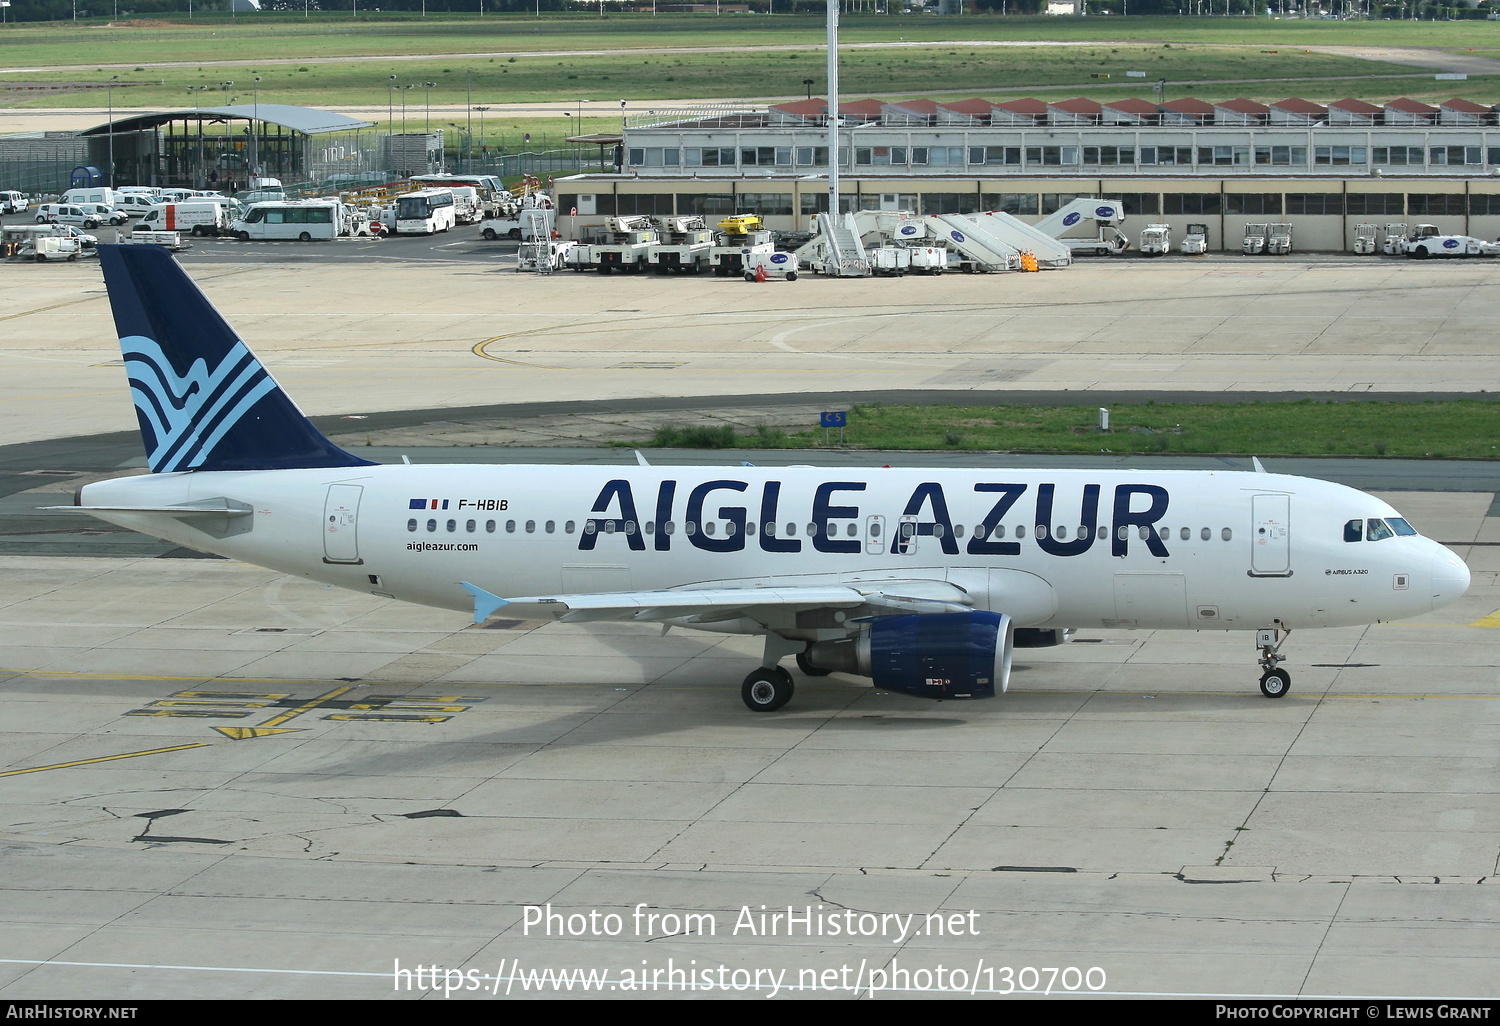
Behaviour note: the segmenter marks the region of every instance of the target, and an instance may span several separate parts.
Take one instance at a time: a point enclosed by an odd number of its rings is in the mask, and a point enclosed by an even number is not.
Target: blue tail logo
[[[167,251],[155,246],[99,246],[99,250],[128,379],[152,472],[355,467],[373,465],[333,445],[303,415]]]

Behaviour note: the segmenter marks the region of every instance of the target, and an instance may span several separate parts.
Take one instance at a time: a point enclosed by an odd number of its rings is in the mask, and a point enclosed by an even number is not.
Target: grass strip
[[[1337,402],[1311,400],[1214,404],[1110,404],[1110,431],[1097,431],[1095,406],[950,406],[856,405],[849,408],[842,440],[845,448],[891,450],[962,450],[1050,453],[1150,453],[1276,456],[1321,455],[1500,459],[1500,402],[1490,399],[1402,402],[1359,401]],[[655,447],[724,448],[825,448],[824,432],[818,428],[790,432],[766,425],[744,435],[727,426],[689,427],[661,427],[648,445]]]

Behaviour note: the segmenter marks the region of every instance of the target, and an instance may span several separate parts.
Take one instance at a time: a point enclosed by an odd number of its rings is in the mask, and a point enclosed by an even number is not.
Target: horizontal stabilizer
[[[482,623],[487,619],[498,609],[508,605],[508,601],[481,588],[467,582],[458,582],[474,598],[474,606],[473,623],[478,624]]]

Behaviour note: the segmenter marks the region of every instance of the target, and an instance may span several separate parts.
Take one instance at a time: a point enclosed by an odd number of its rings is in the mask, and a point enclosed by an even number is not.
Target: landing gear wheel
[[[746,677],[742,685],[742,699],[748,708],[757,712],[770,712],[780,709],[793,697],[794,685],[790,674],[780,667],[762,668],[754,671]]]
[[[799,652],[795,657],[798,668],[804,675],[815,677],[820,677],[829,675],[832,671],[815,666],[811,663],[806,652]]]
[[[1285,696],[1290,689],[1290,674],[1284,669],[1277,668],[1267,671],[1260,680],[1260,689],[1267,698],[1280,698]]]

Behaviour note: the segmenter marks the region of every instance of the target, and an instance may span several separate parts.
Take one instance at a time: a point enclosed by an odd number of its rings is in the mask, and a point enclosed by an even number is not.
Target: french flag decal
[[[445,510],[449,508],[449,500],[445,499],[425,499],[415,498],[409,500],[409,510]]]

